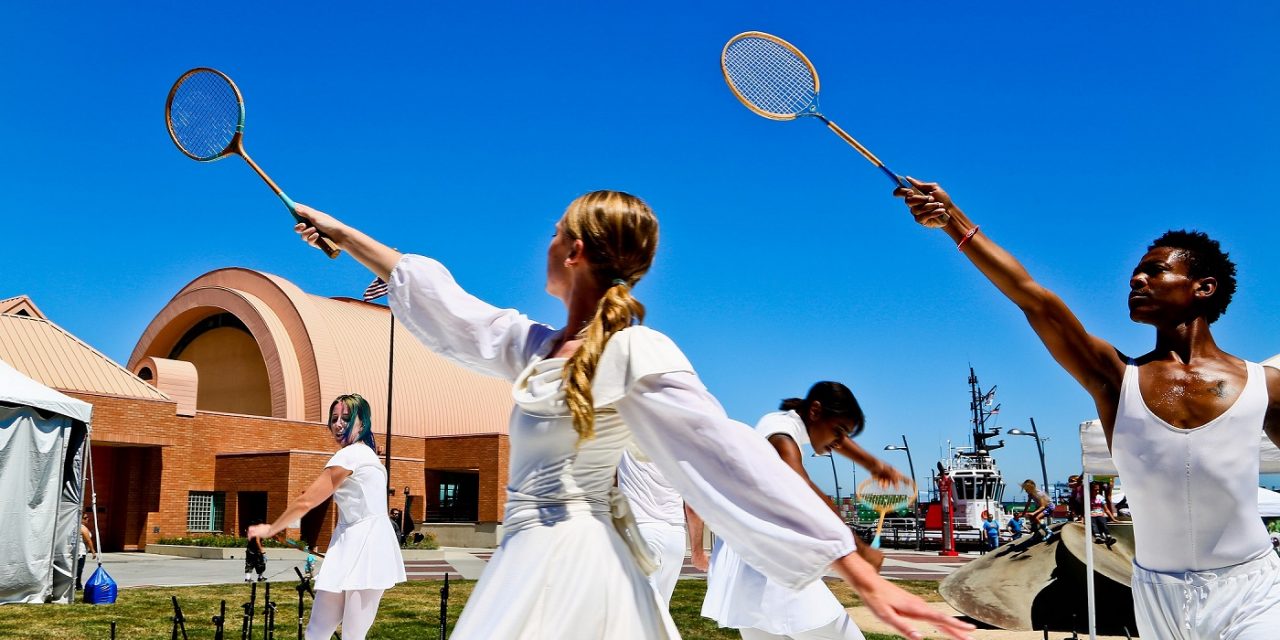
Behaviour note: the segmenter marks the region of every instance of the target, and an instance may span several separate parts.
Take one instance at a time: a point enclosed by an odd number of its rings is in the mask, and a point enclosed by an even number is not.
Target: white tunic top
[[[627,498],[637,524],[660,523],[681,527],[685,526],[684,506],[683,499],[654,463],[636,452],[634,445],[623,452],[617,471],[617,480],[620,491]]]
[[[789,635],[820,628],[846,613],[844,608],[822,581],[815,581],[799,589],[790,588],[770,579],[744,561],[732,545],[717,539],[709,566],[707,592],[701,612],[703,616],[716,620],[722,627],[759,629],[777,635]],[[799,446],[811,445],[807,430],[799,415],[793,411],[780,411],[764,415],[757,424],[756,431],[764,438],[777,434],[789,435]],[[804,489],[805,494],[814,496],[807,484]],[[788,473],[798,479],[798,474],[788,468]]]
[[[347,469],[353,472],[339,484],[334,494],[339,516],[324,560],[315,581],[315,590],[335,592],[365,589],[386,589],[406,580],[404,564],[396,536],[387,515],[386,472],[374,451],[362,442],[344,446],[325,465]]]
[[[1245,387],[1226,413],[1194,429],[1175,428],[1151,412],[1140,392],[1138,366],[1126,366],[1111,444],[1113,460],[1123,480],[1133,519],[1136,564],[1146,569],[1159,572],[1209,571],[1242,563],[1270,553],[1271,544],[1257,511],[1260,434],[1269,400],[1263,366],[1249,362]]]
[[[418,256],[405,256],[391,274],[390,302],[397,318],[429,348],[474,370],[513,381],[516,405],[510,425],[511,458],[504,538],[467,604],[452,638],[673,638],[679,634],[608,517],[614,473],[622,451],[632,437],[674,486],[720,534],[731,541],[747,559],[780,582],[801,587],[823,574],[833,560],[854,551],[851,533],[751,429],[728,418],[676,346],[662,334],[640,326],[614,334],[602,354],[592,386],[596,414],[596,438],[579,443],[560,385],[564,359],[544,359],[559,333],[512,310],[493,307],[464,292],[438,262]]]

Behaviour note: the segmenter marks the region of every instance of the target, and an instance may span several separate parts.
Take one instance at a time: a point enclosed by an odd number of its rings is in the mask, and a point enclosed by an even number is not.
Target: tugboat
[[[1005,485],[1002,475],[990,453],[1005,446],[1003,439],[993,443],[988,441],[1000,434],[1000,426],[987,427],[986,422],[990,417],[999,413],[1000,405],[994,403],[996,385],[983,392],[974,369],[970,367],[969,381],[971,397],[970,405],[972,429],[970,446],[949,447],[948,458],[937,463],[938,473],[946,472],[952,479],[955,494],[953,520],[955,540],[959,544],[983,544],[983,515],[990,512],[1000,526],[1002,539],[1007,539],[1007,525],[1011,516],[1005,512],[1003,505]],[[935,475],[932,485],[932,500],[922,507],[925,515],[923,525],[925,542],[941,544],[943,528],[943,512]]]

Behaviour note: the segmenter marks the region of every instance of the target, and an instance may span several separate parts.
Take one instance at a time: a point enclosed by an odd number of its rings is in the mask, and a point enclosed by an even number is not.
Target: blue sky
[[[728,37],[751,28],[777,33],[807,52],[821,74],[823,111],[900,172],[941,181],[973,218],[1072,305],[1087,327],[1131,354],[1150,348],[1151,330],[1127,321],[1124,283],[1147,242],[1168,228],[1197,227],[1219,237],[1240,265],[1240,292],[1215,331],[1223,348],[1256,361],[1279,353],[1280,280],[1273,277],[1274,234],[1268,190],[1280,169],[1280,130],[1275,117],[1278,6],[1273,3],[818,3],[804,6],[769,3],[387,3],[357,10],[352,2],[271,3],[245,11],[191,3],[19,4],[8,7],[0,28],[7,152],[0,175],[0,213],[11,240],[0,276],[0,297],[26,293],[57,323],[122,362],[151,318],[185,283],[212,269],[235,265],[276,273],[322,295],[358,295],[370,277],[352,260],[330,261],[294,240],[284,208],[238,159],[200,166],[174,149],[162,126],[163,100],[172,81],[190,66],[215,66],[235,77],[247,99],[246,148],[294,199],[329,211],[394,246],[439,258],[474,294],[554,324],[564,320],[559,303],[542,293],[545,246],[560,211],[577,194],[597,188],[625,189],[648,199],[664,224],[659,260],[636,293],[649,307],[649,323],[680,343],[731,414],[749,423],[818,379],[839,379],[854,388],[870,419],[862,444],[873,450],[907,435],[920,470],[929,468],[948,439],[965,440],[968,424],[966,375],[972,363],[985,385],[999,384],[1000,426],[1025,428],[1032,415],[1046,437],[1051,479],[1061,479],[1079,465],[1075,425],[1095,415],[1090,400],[1051,360],[1018,313],[964,261],[942,234],[914,226],[879,173],[816,122],[771,123],[736,103],[719,76],[718,53]],[[1012,481],[1040,477],[1033,441],[1012,436],[998,459]],[[831,488],[830,466],[822,459],[811,466],[818,484]],[[852,487],[851,464],[840,462],[841,488]]]

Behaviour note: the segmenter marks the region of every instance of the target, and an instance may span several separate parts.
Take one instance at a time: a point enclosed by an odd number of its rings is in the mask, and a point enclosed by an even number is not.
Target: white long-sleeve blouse
[[[798,589],[824,574],[832,561],[854,551],[851,531],[749,426],[731,419],[702,383],[677,347],[666,336],[645,327],[634,327],[613,335],[602,355],[591,390],[597,411],[617,410],[640,447],[692,507],[750,564],[776,582]],[[532,360],[545,355],[559,332],[512,309],[500,309],[465,292],[438,261],[408,254],[397,263],[390,280],[390,304],[396,316],[421,342],[436,352],[478,372],[514,381]]]

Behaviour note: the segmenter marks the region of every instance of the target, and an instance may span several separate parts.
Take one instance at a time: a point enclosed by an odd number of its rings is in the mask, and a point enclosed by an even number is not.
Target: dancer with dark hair
[[[471,369],[512,381],[515,405],[510,425],[510,464],[503,539],[470,597],[451,638],[455,640],[605,638],[612,640],[678,638],[679,633],[641,568],[651,568],[645,544],[613,483],[621,454],[632,438],[684,499],[698,509],[740,553],[775,581],[797,588],[809,584],[833,567],[860,593],[871,609],[901,633],[920,638],[907,619],[926,620],[956,639],[973,627],[935,610],[881,577],[855,553],[851,533],[751,429],[729,419],[676,345],[663,334],[641,325],[645,309],[632,293],[653,262],[658,240],[658,219],[641,199],[618,191],[596,191],[574,199],[558,222],[547,250],[546,291],[564,302],[568,320],[560,330],[534,321],[514,310],[494,307],[465,292],[440,262],[419,256],[404,256],[328,215],[300,205],[297,211],[311,223],[297,226],[304,240],[314,244],[322,234],[387,282],[394,315],[427,347]]]
[[[374,621],[383,591],[406,579],[403,560],[395,533],[387,516],[387,473],[376,453],[369,403],[357,394],[339,396],[330,406],[329,427],[334,438],[342,448],[330,458],[321,474],[303,494],[288,504],[283,513],[270,524],[253,525],[246,534],[251,540],[273,537],[333,495],[339,516],[323,563],[314,583],[315,601],[306,630],[306,640],[329,640],[340,624],[344,640],[363,640]]]
[[[1280,445],[1280,370],[1243,360],[1220,349],[1209,326],[1224,314],[1236,289],[1236,267],[1217,242],[1199,231],[1168,231],[1150,244],[1129,278],[1128,305],[1131,320],[1155,327],[1155,346],[1148,354],[1130,358],[1107,342],[1088,333],[1063,300],[1035,281],[1018,261],[978,228],[937,184],[912,181],[919,191],[898,189],[916,220],[926,226],[950,216],[943,228],[969,260],[1021,310],[1054,359],[1090,394],[1097,408],[1107,442],[1132,504],[1135,550],[1133,592],[1140,635],[1144,638],[1222,638],[1258,640],[1275,638],[1280,625],[1280,562],[1272,552],[1256,508],[1261,433]]]
[[[798,640],[858,640],[864,636],[826,585],[820,581],[795,589],[771,580],[745,561],[732,546],[717,538],[711,556],[702,615],[715,620],[723,627],[737,628],[744,640],[791,638]],[[840,382],[823,381],[813,385],[804,399],[790,398],[781,402],[780,411],[767,414],[757,423],[756,432],[767,440],[777,454],[808,486],[802,492],[815,494],[829,507],[834,508],[826,494],[813,483],[803,465],[802,445],[810,445],[817,454],[841,454],[867,469],[883,484],[908,485],[909,481],[889,465],[869,454],[852,440],[865,427],[865,416],[852,392]],[[883,561],[883,554],[858,540],[860,554],[877,568]],[[695,515],[690,518],[691,538],[701,540],[703,524]]]

